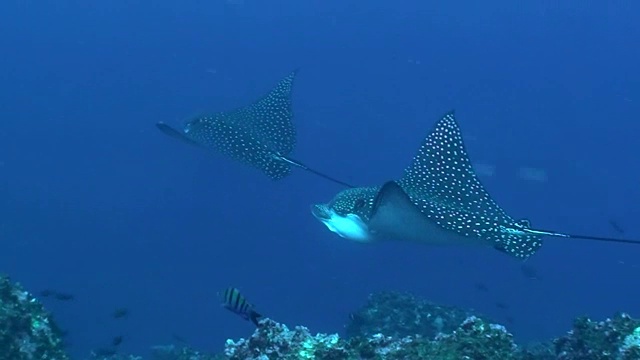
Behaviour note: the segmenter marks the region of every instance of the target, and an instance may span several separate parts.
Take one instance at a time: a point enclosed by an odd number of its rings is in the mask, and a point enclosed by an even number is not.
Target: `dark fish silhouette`
[[[226,289],[222,297],[223,305],[225,308],[239,315],[246,320],[250,320],[257,326],[259,326],[259,320],[262,316],[254,310],[254,306],[248,302],[238,289],[231,287]]]
[[[43,297],[48,297],[56,293],[54,291],[49,289],[45,289],[40,292],[39,295]]]
[[[187,340],[183,337],[177,334],[173,333],[172,336],[172,337],[176,342],[181,343],[187,343]]]
[[[495,305],[498,308],[504,310],[509,309],[510,306],[508,304],[501,302],[496,302]]]
[[[75,298],[74,295],[67,293],[54,293],[54,295],[55,299],[63,301],[69,301],[74,299]]]
[[[116,347],[120,345],[123,341],[123,336],[117,336],[112,339],[112,346]]]
[[[129,312],[128,313],[128,309],[124,308],[118,308],[113,312],[112,317],[116,319],[123,318],[127,317]]]
[[[341,237],[360,242],[370,242],[378,240],[405,240],[431,244],[460,244],[489,246],[516,258],[527,259],[542,247],[542,237],[547,236],[640,244],[639,241],[567,234],[532,228],[528,219],[517,220],[508,215],[490,196],[475,174],[465,148],[461,132],[452,111],[443,116],[428,135],[401,179],[387,182],[383,186],[351,188],[341,191],[328,204],[315,204],[311,209],[314,216]]]
[[[539,279],[539,277],[537,269],[531,265],[529,265],[525,263],[524,262],[521,266],[521,271],[524,277],[528,279],[535,280]]]
[[[334,182],[349,187],[351,185],[310,168],[289,156],[294,149],[296,142],[296,133],[292,120],[291,97],[292,87],[297,71],[296,70],[283,79],[268,93],[250,105],[226,112],[222,112],[198,117],[187,122],[183,131],[179,131],[162,122],[155,124],[164,134],[189,144],[215,150],[236,160],[242,162],[260,170],[272,179],[279,180],[289,175],[292,165]]]
[[[611,219],[610,218],[609,222],[613,229],[617,232],[624,235],[625,231],[615,220]]]

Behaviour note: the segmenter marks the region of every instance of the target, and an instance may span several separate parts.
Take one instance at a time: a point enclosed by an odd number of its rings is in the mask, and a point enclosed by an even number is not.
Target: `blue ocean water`
[[[481,179],[498,203],[516,217],[528,217],[535,226],[572,233],[638,238],[639,169],[640,97],[640,28],[637,21],[640,3],[594,1],[560,4],[556,2],[382,1],[175,1],[42,2],[9,0],[0,4],[0,112],[2,119],[0,130],[0,270],[33,291],[50,288],[75,294],[73,302],[42,300],[69,333],[70,351],[77,359],[123,334],[122,352],[145,353],[150,346],[174,342],[174,333],[201,350],[220,351],[226,338],[247,337],[253,326],[220,307],[216,292],[235,285],[267,316],[290,325],[306,325],[314,332],[338,332],[371,291],[406,290],[436,302],[474,308],[506,324],[520,342],[549,338],[568,331],[573,317],[585,314],[602,319],[621,309],[639,317],[637,281],[640,270],[640,246],[548,238],[527,264],[538,271],[538,280],[524,278],[519,261],[490,249],[438,248],[401,243],[366,245],[348,242],[327,231],[310,213],[309,204],[327,201],[342,188],[301,171],[275,183],[255,169],[166,138],[153,125],[159,121],[176,124],[202,112],[224,111],[250,103],[295,68],[300,68],[292,99],[299,142],[293,156],[318,169],[357,185],[376,185],[400,175],[431,126],[445,112],[455,107],[472,161],[496,170]],[[521,175],[521,168],[542,169],[546,178],[534,180]],[[128,307],[131,316],[118,322],[110,317],[116,307]],[[609,221],[619,224],[625,233],[616,232]],[[486,284],[488,292],[478,292],[477,283]],[[508,309],[496,308],[496,302],[508,304]]]

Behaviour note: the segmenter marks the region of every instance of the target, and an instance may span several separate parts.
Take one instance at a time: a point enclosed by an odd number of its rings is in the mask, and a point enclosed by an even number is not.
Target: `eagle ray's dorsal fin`
[[[296,131],[292,121],[293,117],[291,95],[294,81],[298,72],[297,68],[281,80],[265,95],[250,105],[226,113],[222,113],[221,118],[230,126],[242,127],[246,132],[251,134],[272,151],[282,156],[288,156],[296,146]]]
[[[538,250],[542,243],[538,235],[521,232],[517,233],[505,231],[505,228],[518,228],[518,222],[509,216],[492,198],[481,183],[474,171],[464,145],[462,134],[456,120],[454,111],[450,111],[441,117],[421,145],[411,164],[405,169],[403,177],[397,182],[421,209],[423,213],[431,218],[442,227],[465,236],[471,236],[481,238],[506,253],[521,258],[527,258]]]
[[[504,211],[495,202],[480,182],[473,169],[464,144],[461,132],[455,118],[455,114],[453,110],[444,115],[435,125],[431,132],[423,142],[412,162],[404,171],[404,175],[400,181],[402,187],[407,189],[409,193],[414,193],[426,198],[444,203],[461,211],[477,213],[482,213],[489,217],[498,218],[508,217]]]

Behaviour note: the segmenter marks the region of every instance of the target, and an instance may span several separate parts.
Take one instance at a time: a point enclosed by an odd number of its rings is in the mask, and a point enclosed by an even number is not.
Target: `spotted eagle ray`
[[[272,179],[279,180],[289,175],[292,166],[300,168],[326,179],[347,187],[352,186],[335,178],[310,168],[299,161],[289,157],[296,144],[296,131],[292,122],[291,95],[293,83],[298,71],[297,69],[283,79],[269,92],[258,100],[248,105],[231,111],[199,116],[187,121],[182,131],[176,130],[162,121],[155,125],[165,134],[189,144],[215,150],[236,160],[252,166],[260,170]]]
[[[490,246],[517,258],[526,259],[539,250],[542,245],[542,236],[548,236],[640,244],[637,240],[619,239],[567,234],[547,230],[533,229],[527,219],[516,220],[510,216],[494,201],[476,176],[465,148],[460,130],[452,110],[440,119],[422,144],[409,167],[405,169],[403,177],[397,181],[388,181],[383,186],[350,188],[340,192],[327,204],[316,204],[311,207],[312,214],[333,232],[346,239],[362,242],[371,242],[381,240],[405,240],[433,244],[456,244]]]

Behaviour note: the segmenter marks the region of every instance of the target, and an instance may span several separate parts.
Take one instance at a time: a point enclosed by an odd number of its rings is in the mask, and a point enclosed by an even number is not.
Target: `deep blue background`
[[[341,188],[300,171],[277,183],[253,169],[171,140],[154,129],[157,120],[177,124],[202,111],[223,111],[252,102],[293,69],[300,67],[293,100],[299,142],[294,156],[316,168],[359,185],[377,185],[400,174],[433,124],[444,111],[455,107],[473,162],[495,165],[495,174],[482,180],[496,199],[514,217],[529,217],[536,226],[568,232],[620,237],[608,223],[612,218],[625,228],[627,237],[640,238],[637,225],[639,191],[640,50],[639,3],[592,1],[559,5],[554,1],[523,2],[286,0],[246,0],[241,4],[207,1],[7,1],[0,4],[0,242],[0,270],[35,292],[46,287],[74,293],[74,303],[44,302],[69,332],[72,353],[83,356],[121,332],[125,337],[122,350],[143,353],[150,345],[168,343],[175,332],[203,350],[220,351],[225,339],[250,336],[253,326],[221,308],[215,294],[229,285],[238,286],[266,315],[291,326],[303,323],[314,332],[340,332],[349,312],[361,306],[370,292],[383,289],[408,290],[436,302],[475,308],[501,321],[514,318],[509,328],[520,341],[548,338],[568,331],[572,317],[585,314],[602,319],[621,309],[640,316],[638,281],[640,247],[549,238],[529,263],[540,272],[537,282],[523,278],[518,261],[489,249],[440,248],[398,243],[365,246],[344,241],[328,231],[309,214],[309,204],[328,201]],[[519,166],[545,169],[548,182],[527,181],[517,176]],[[132,315],[124,321],[113,321],[109,315],[117,306],[129,306]],[[511,305],[506,312],[495,307],[496,300]],[[478,292],[474,284],[485,283],[490,292]]]

